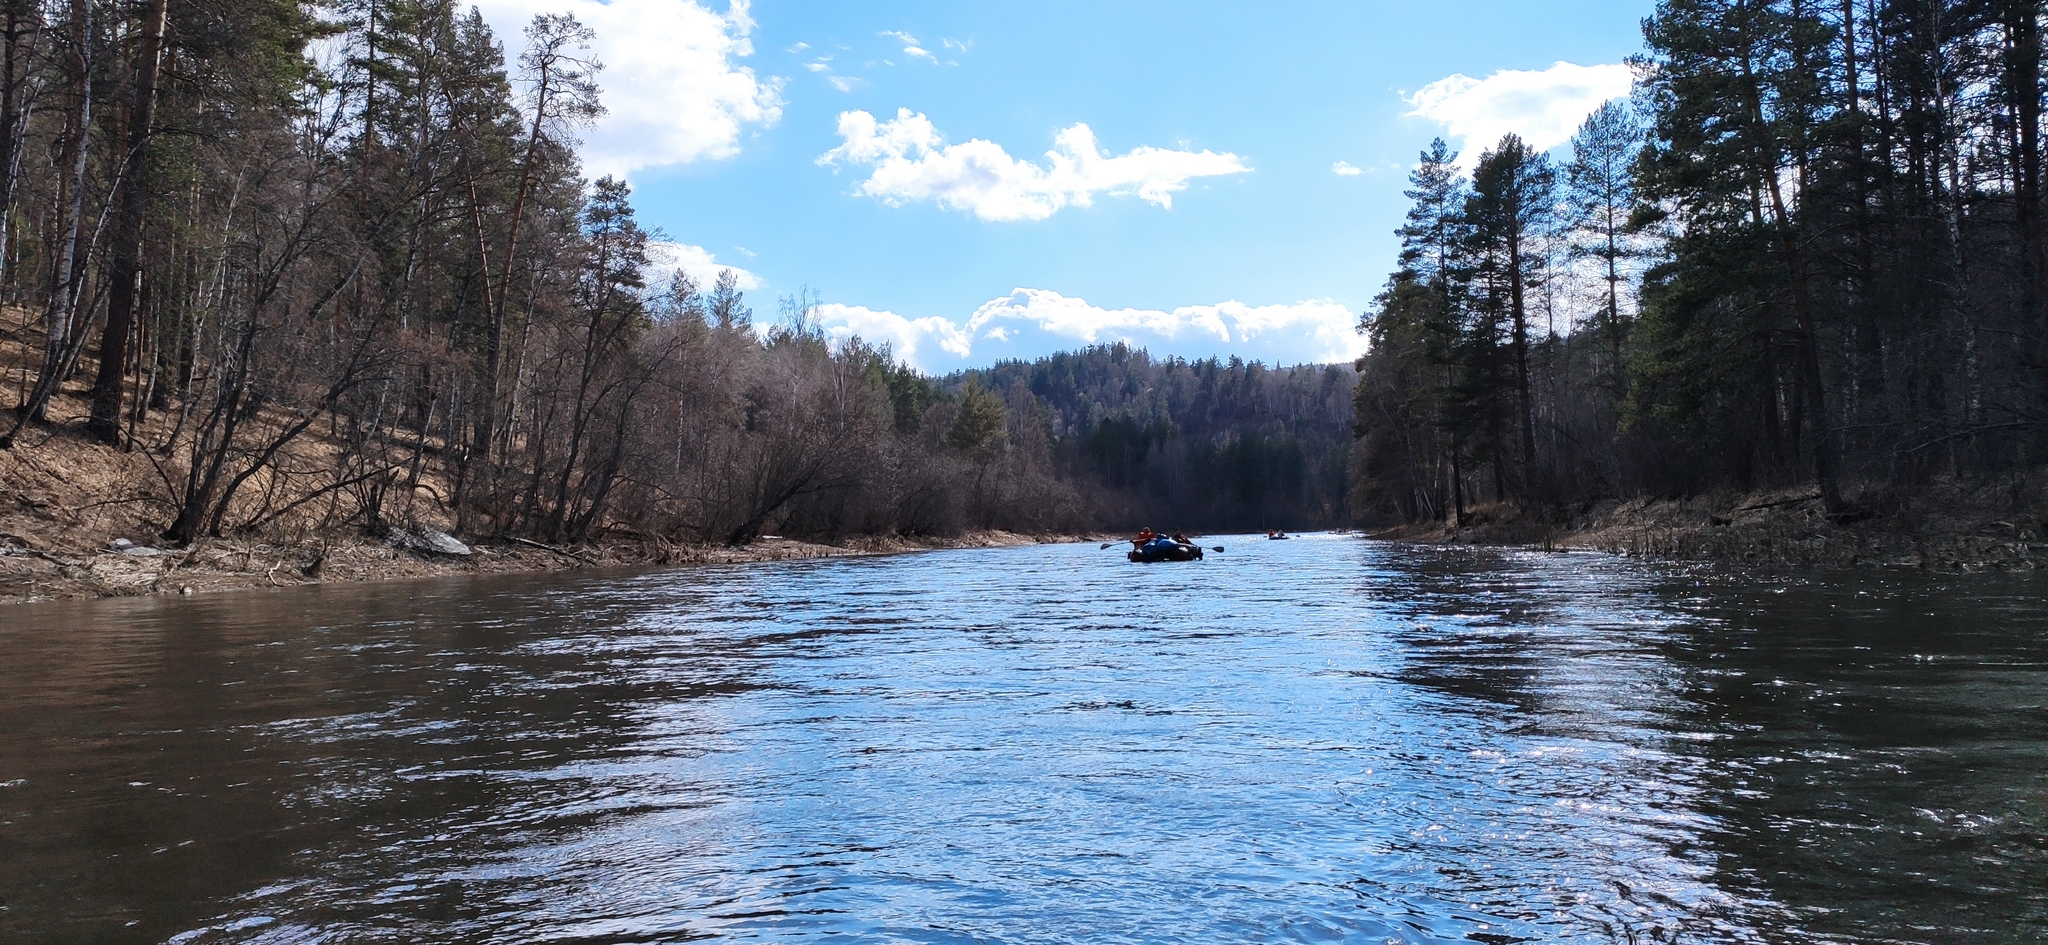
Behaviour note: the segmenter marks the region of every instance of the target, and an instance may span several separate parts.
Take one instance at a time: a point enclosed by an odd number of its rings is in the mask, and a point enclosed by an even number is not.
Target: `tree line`
[[[1347,364],[1272,367],[1238,358],[1160,359],[1118,342],[1025,362],[1007,362],[975,375],[975,382],[998,392],[1045,430],[1052,470],[1089,486],[1091,520],[1117,527],[1147,525],[1217,531],[1336,527],[1349,524],[1351,393],[1358,376]]]
[[[1936,478],[1985,483],[2036,468],[2048,454],[2048,264],[2041,179],[2043,5],[2019,0],[1664,0],[1646,22],[1634,96],[1595,111],[1556,162],[1511,134],[1482,152],[1467,172],[1439,140],[1413,171],[1399,265],[1361,326],[1373,343],[1359,365],[1355,494],[1361,514],[1417,520],[1460,520],[1476,502],[1555,511],[1604,497],[1809,485],[1831,516],[1853,517]]]
[[[574,542],[616,537],[741,543],[762,534],[953,533],[965,528],[1081,529],[1166,514],[1182,525],[1341,520],[1341,468],[1351,372],[1268,371],[1259,365],[1163,362],[1118,347],[940,379],[922,376],[860,339],[833,339],[816,323],[816,296],[802,290],[757,319],[735,273],[685,273],[662,263],[663,236],[640,223],[625,182],[583,174],[577,134],[604,113],[591,33],[570,16],[536,16],[514,61],[475,10],[455,0],[344,0],[316,7],[289,0],[0,0],[0,292],[7,343],[27,354],[0,383],[14,408],[0,417],[0,448],[34,434],[86,437],[148,456],[155,479],[133,486],[174,543],[269,529],[383,529],[429,522],[464,533]]]

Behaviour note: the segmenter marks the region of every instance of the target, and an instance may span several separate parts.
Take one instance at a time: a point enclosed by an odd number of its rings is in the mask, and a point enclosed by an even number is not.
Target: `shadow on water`
[[[671,703],[729,695],[750,686],[744,660],[713,646],[691,645],[689,673],[666,672],[659,660],[615,661],[608,640],[635,620],[648,601],[618,599],[583,580],[520,578],[279,591],[174,601],[116,601],[35,608],[0,636],[9,665],[0,711],[0,940],[57,942],[162,941],[235,897],[289,902],[302,888],[361,890],[360,901],[321,901],[312,916],[340,933],[366,913],[444,921],[501,910],[505,904],[471,901],[475,888],[436,874],[550,834],[574,833],[637,802],[624,787],[581,777],[569,762],[623,751],[649,722],[633,710],[649,700]]]
[[[2048,918],[2048,624],[2041,580],[1761,577],[1585,556],[1399,546],[1309,535],[1286,543],[1242,542],[1200,564],[1139,566],[1082,545],[639,574],[497,578],[17,609],[0,635],[0,940],[66,942],[668,942],[709,939],[941,942],[2035,942]]]
[[[1704,762],[1699,810],[1715,825],[1699,839],[1717,853],[1717,882],[1743,896],[1779,904],[1785,925],[1803,931],[1803,941],[2034,942],[2048,935],[2048,606],[2048,585],[2036,578],[1885,575],[1828,578],[1795,577],[1734,583],[1708,576],[1701,584],[1715,592],[1696,601],[1702,632],[1673,638],[1666,652],[1685,672],[1685,696],[1671,724],[1702,734],[1692,748]]]
[[[1931,577],[1908,573],[1827,576],[1745,575],[1718,568],[1641,567],[1614,560],[1456,548],[1391,551],[1378,562],[1402,591],[1390,604],[1406,654],[1399,679],[1449,697],[1458,711],[1509,720],[1522,735],[1622,744],[1626,750],[1596,795],[1638,813],[1670,812],[1683,825],[1664,851],[1671,861],[1702,866],[1723,897],[1678,908],[1634,906],[1659,894],[1615,877],[1618,914],[1590,921],[1620,941],[2035,942],[2048,931],[2048,581],[2032,576]]]

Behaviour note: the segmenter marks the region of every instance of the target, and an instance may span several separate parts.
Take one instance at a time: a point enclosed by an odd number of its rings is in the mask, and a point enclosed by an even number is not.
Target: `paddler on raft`
[[[1131,542],[1135,549],[1142,549],[1147,545],[1162,538],[1155,530],[1148,526],[1143,528]],[[1181,531],[1177,531],[1171,535],[1170,540],[1179,545],[1192,547],[1196,544]]]

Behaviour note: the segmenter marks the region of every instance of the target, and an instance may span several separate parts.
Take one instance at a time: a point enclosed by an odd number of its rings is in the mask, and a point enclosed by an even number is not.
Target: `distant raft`
[[[1204,550],[1199,546],[1191,544],[1183,544],[1161,536],[1128,552],[1128,559],[1133,562],[1148,563],[1202,560]]]

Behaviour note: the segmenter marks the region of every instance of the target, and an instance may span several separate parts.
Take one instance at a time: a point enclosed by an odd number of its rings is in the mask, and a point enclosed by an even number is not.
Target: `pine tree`
[[[1486,412],[1498,488],[1504,488],[1501,412],[1512,408],[1519,433],[1519,482],[1526,486],[1532,481],[1537,464],[1531,375],[1530,298],[1546,278],[1547,260],[1538,243],[1552,222],[1556,202],[1555,173],[1544,155],[1529,148],[1518,136],[1510,134],[1482,155],[1474,171],[1472,190],[1464,213],[1474,271],[1474,317],[1468,328],[1479,377],[1487,387],[1476,395]]]
[[[1451,512],[1464,516],[1464,459],[1472,439],[1468,412],[1461,402],[1460,378],[1468,369],[1460,360],[1467,349],[1463,342],[1470,297],[1469,225],[1465,213],[1470,194],[1468,181],[1456,165],[1458,155],[1439,137],[1421,154],[1404,193],[1412,202],[1404,226],[1397,231],[1402,240],[1399,269],[1378,303],[1378,313],[1360,326],[1373,342],[1374,357],[1362,360],[1359,366],[1413,377],[1399,386],[1416,390],[1379,410],[1358,409],[1361,425],[1370,413],[1384,413],[1395,426],[1422,421],[1438,435],[1426,461],[1444,471],[1437,475],[1418,471],[1424,458],[1404,431],[1396,435],[1409,446],[1409,466],[1418,468],[1409,478],[1431,486],[1409,485],[1399,491],[1419,494],[1414,506],[1429,509],[1432,518]]]
[[[1609,389],[1619,393],[1624,384],[1623,353],[1628,327],[1621,300],[1632,287],[1628,265],[1642,254],[1632,238],[1631,216],[1637,203],[1633,180],[1634,165],[1643,144],[1643,130],[1626,103],[1612,100],[1599,107],[1583,123],[1571,141],[1572,158],[1565,168],[1565,203],[1572,239],[1570,250],[1573,257],[1597,261],[1604,290],[1601,308],[1595,316],[1595,329],[1606,341],[1607,361],[1603,368]]]
[[[1399,260],[1403,277],[1430,287],[1442,296],[1445,311],[1455,309],[1454,290],[1462,282],[1459,269],[1467,225],[1463,217],[1469,185],[1456,166],[1458,154],[1450,150],[1442,138],[1435,138],[1429,149],[1421,153],[1417,167],[1410,173],[1410,187],[1403,193],[1412,202],[1404,224],[1397,232],[1402,241]]]
[[[1819,360],[1818,313],[1813,264],[1796,212],[1803,189],[1812,182],[1814,152],[1821,139],[1817,63],[1828,62],[1830,31],[1800,4],[1753,0],[1666,0],[1645,27],[1646,41],[1657,61],[1645,84],[1656,111],[1655,144],[1644,164],[1645,194],[1682,218],[1687,236],[1676,243],[1681,268],[1707,258],[1726,275],[1734,264],[1760,303],[1781,315],[1763,332],[1738,332],[1745,345],[1774,344],[1773,334],[1789,335],[1794,345],[1788,373],[1795,379],[1793,443],[1810,457],[1814,480],[1830,512],[1842,507],[1829,399]],[[1767,375],[1778,373],[1773,352],[1752,349]],[[1746,249],[1761,249],[1769,257],[1742,261]],[[1701,358],[1726,357],[1726,351],[1699,351]],[[1713,241],[1733,241],[1734,247],[1708,247]],[[1706,337],[1727,340],[1727,332],[1709,332]],[[1674,292],[1661,298],[1676,300],[1689,295]]]
[[[971,380],[962,390],[955,419],[945,434],[944,441],[947,446],[971,455],[983,463],[1002,451],[1008,432],[1008,414],[1000,398],[982,387],[978,380]]]

